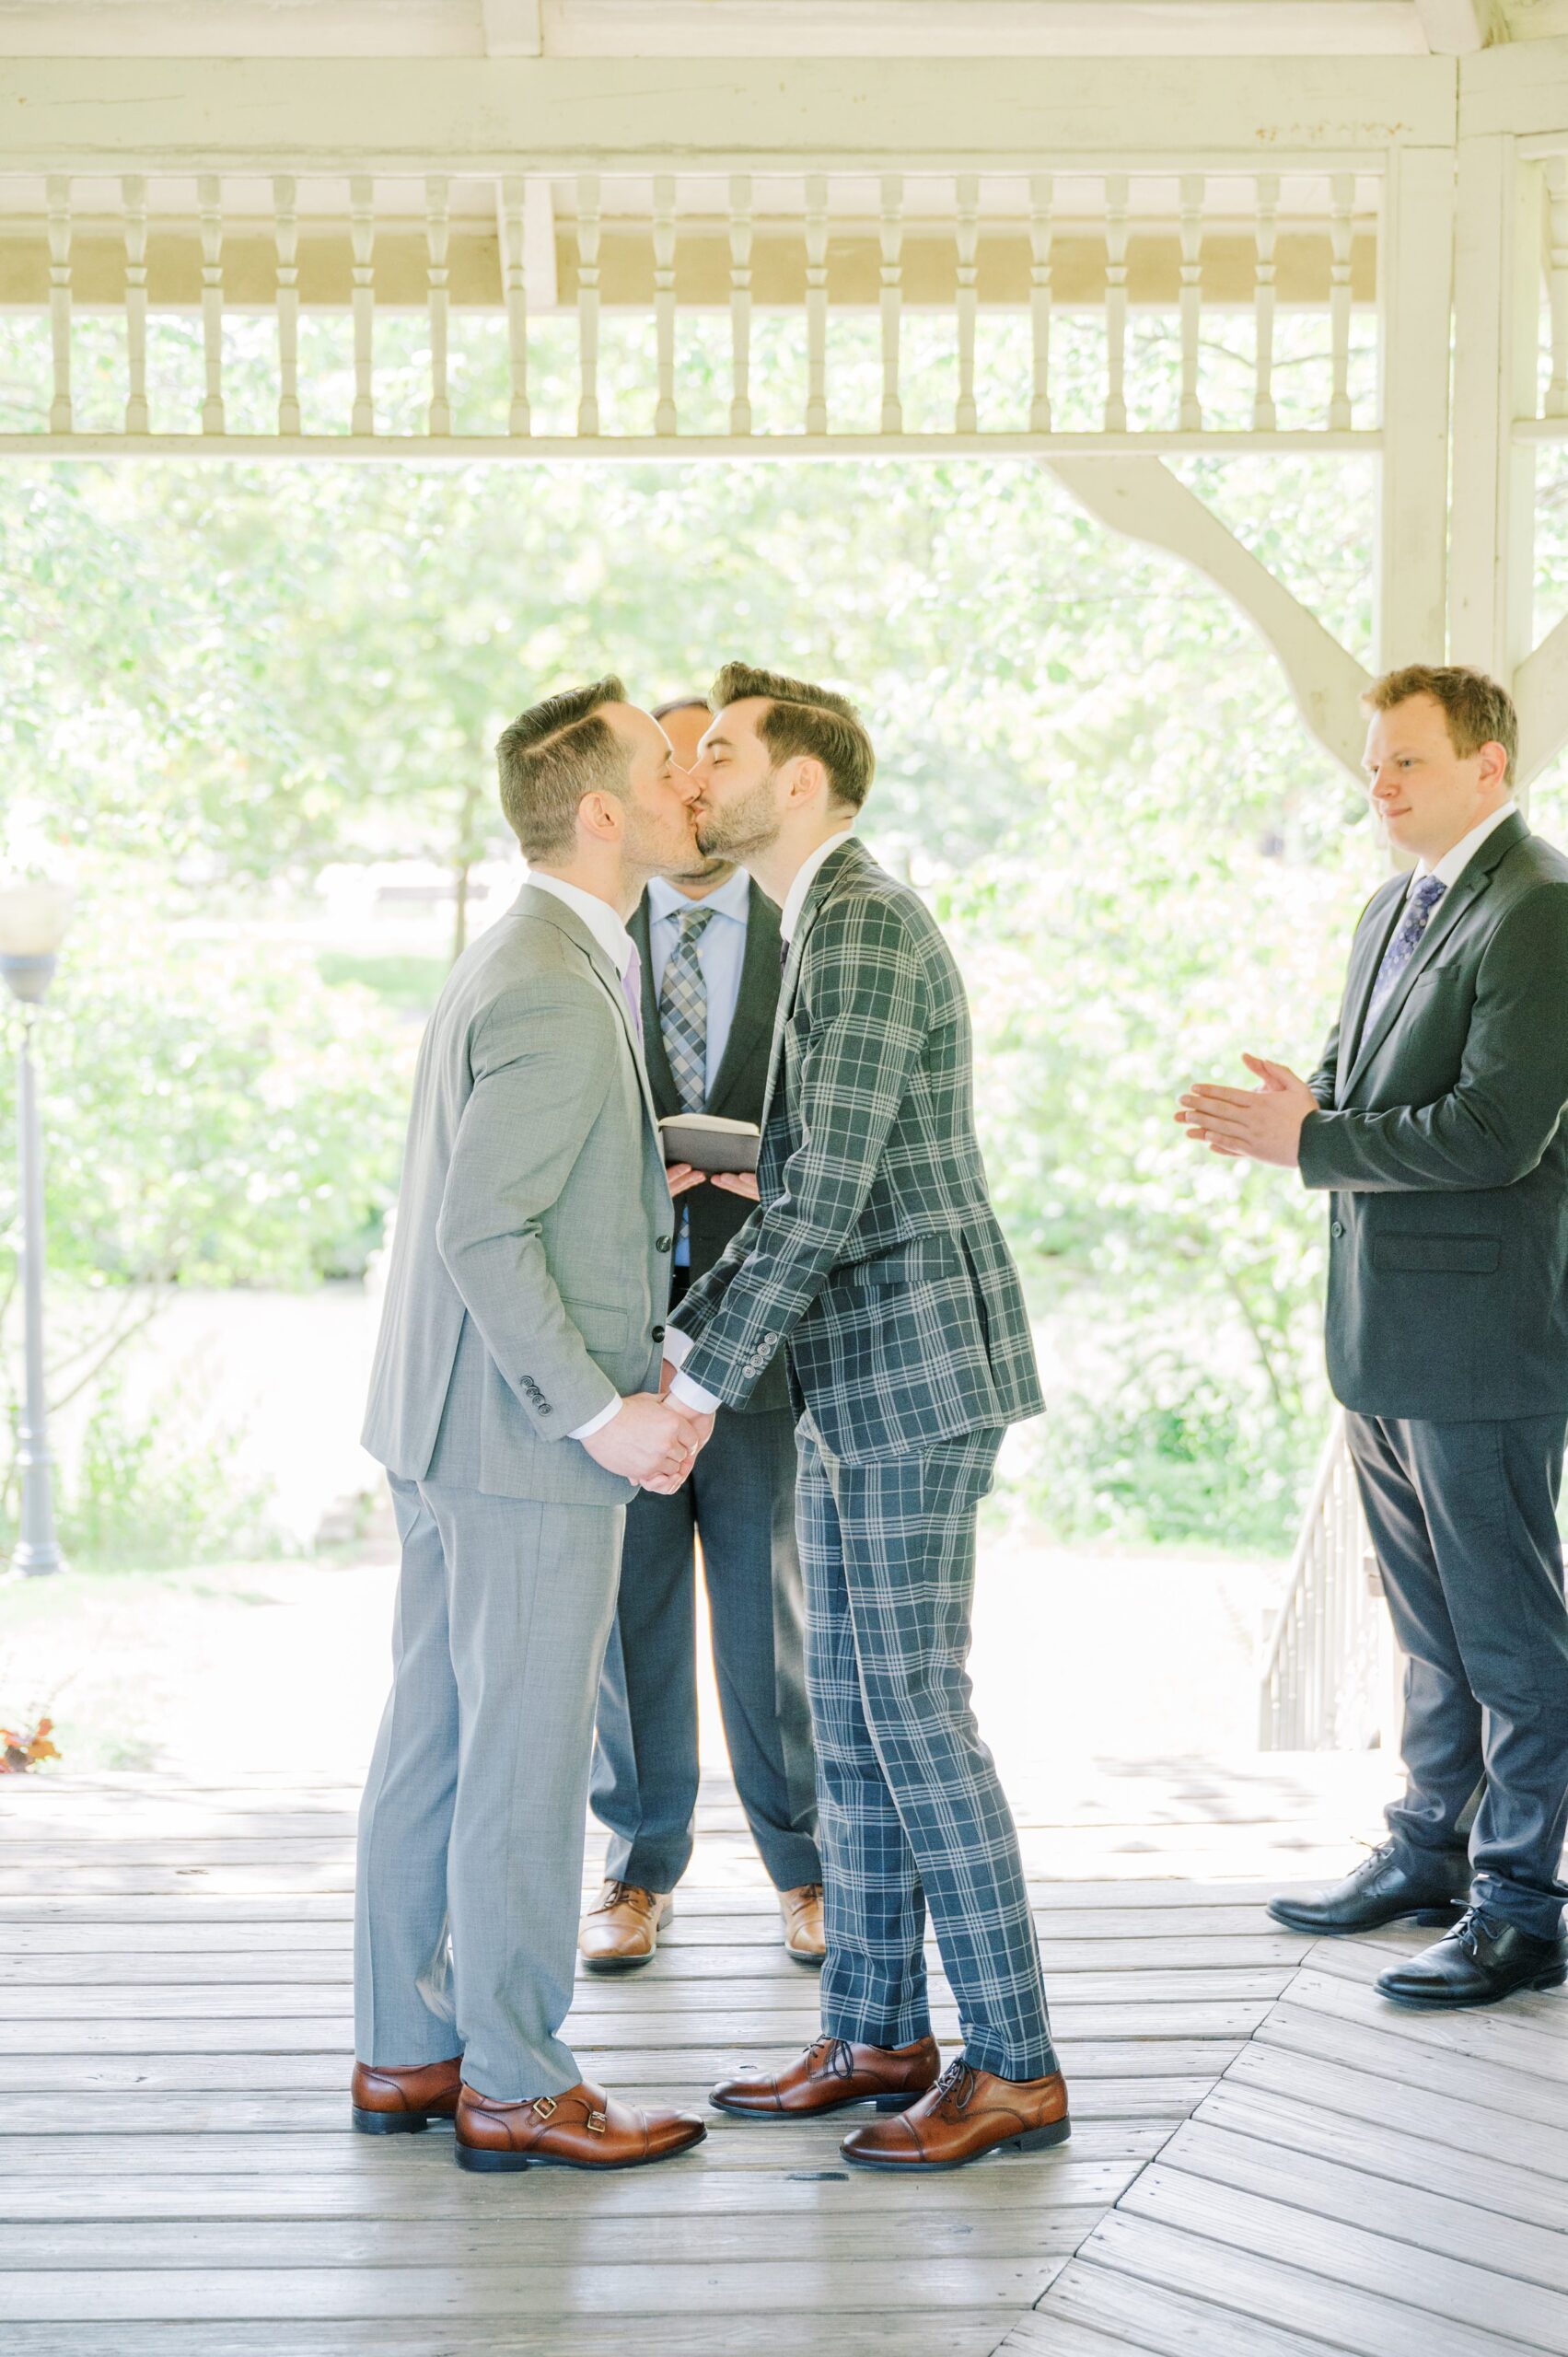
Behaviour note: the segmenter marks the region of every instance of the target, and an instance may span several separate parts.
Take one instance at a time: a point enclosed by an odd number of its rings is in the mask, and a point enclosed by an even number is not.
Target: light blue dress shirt
[[[701,900],[691,900],[665,877],[654,877],[647,888],[652,990],[656,1003],[668,960],[680,935],[679,915],[693,909],[713,911],[713,921],[704,928],[696,947],[707,993],[707,1019],[704,1096],[710,1099],[720,1069],[738,1005],[745,954],[749,911],[749,877],[739,869],[722,888]],[[690,1266],[689,1221],[684,1213],[674,1256],[676,1265]]]

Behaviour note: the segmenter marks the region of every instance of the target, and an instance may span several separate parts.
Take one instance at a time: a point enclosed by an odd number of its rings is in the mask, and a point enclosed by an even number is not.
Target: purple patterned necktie
[[[641,963],[638,950],[634,944],[631,949],[629,961],[621,978],[621,987],[631,1017],[634,1036],[641,1049],[644,1041],[643,1013],[641,989]]]
[[[1421,879],[1410,895],[1405,914],[1383,954],[1368,1003],[1367,1022],[1374,1019],[1419,946],[1433,912],[1446,890],[1446,885],[1432,874]]]

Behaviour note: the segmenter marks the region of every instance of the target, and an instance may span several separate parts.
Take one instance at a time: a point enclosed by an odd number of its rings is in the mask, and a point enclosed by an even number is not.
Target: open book
[[[756,1123],[695,1113],[684,1112],[660,1120],[659,1126],[667,1163],[685,1163],[706,1174],[756,1171],[761,1134]]]

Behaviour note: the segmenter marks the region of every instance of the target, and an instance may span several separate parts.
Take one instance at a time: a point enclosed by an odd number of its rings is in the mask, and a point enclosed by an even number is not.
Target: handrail
[[[1277,1614],[1264,1652],[1260,1686],[1260,1747],[1266,1749],[1366,1748],[1383,1739],[1388,1713],[1384,1675],[1388,1628],[1376,1568],[1360,1504],[1342,1412],[1336,1412],[1319,1462]]]

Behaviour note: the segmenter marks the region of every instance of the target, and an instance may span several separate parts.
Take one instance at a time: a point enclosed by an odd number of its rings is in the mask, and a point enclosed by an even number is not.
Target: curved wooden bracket
[[[1518,784],[1525,788],[1541,772],[1568,741],[1568,616],[1559,621],[1515,671],[1512,691],[1519,719]]]
[[[1063,458],[1041,460],[1080,505],[1120,534],[1169,551],[1211,580],[1249,620],[1274,651],[1307,727],[1325,749],[1361,783],[1365,725],[1357,700],[1371,679],[1365,669],[1246,548],[1202,501],[1155,458]]]

